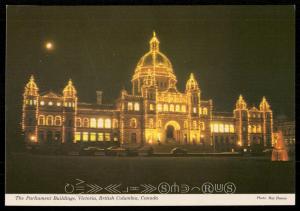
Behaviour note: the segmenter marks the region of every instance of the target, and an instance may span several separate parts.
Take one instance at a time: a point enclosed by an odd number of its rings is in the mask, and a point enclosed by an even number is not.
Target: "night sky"
[[[96,90],[104,90],[104,103],[112,103],[118,97],[122,86],[131,91],[130,81],[138,60],[149,50],[149,41],[154,29],[160,41],[160,49],[171,61],[178,80],[177,88],[183,91],[190,72],[194,72],[202,92],[202,99],[212,99],[214,103],[214,109],[218,111],[232,111],[239,94],[243,95],[249,106],[258,106],[262,96],[266,96],[274,112],[275,119],[278,115],[286,115],[289,119],[294,119],[295,77],[295,34],[295,8],[291,6],[155,6],[151,7],[139,6],[111,6],[87,7],[79,6],[73,7],[9,6],[7,10],[6,100],[6,115],[8,135],[16,134],[15,129],[21,121],[22,99],[23,90],[31,74],[34,75],[41,92],[51,90],[60,93],[70,77],[74,82],[81,102],[96,102]],[[44,49],[45,41],[52,41],[55,48],[50,52]]]

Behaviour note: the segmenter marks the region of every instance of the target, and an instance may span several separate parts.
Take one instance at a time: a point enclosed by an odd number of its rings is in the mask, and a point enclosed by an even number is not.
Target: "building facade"
[[[202,99],[202,91],[193,73],[189,77],[184,91],[179,91],[176,86],[177,79],[170,61],[160,50],[159,40],[154,32],[149,43],[150,47],[148,52],[138,62],[131,80],[133,89],[129,92],[123,89],[114,105],[102,104],[102,92],[97,91],[97,102],[93,104],[86,103],[78,101],[76,88],[70,79],[61,94],[52,92],[40,93],[33,76],[26,85],[23,97],[23,113],[22,126],[26,143],[76,143],[81,142],[94,143],[119,143],[123,145],[168,144],[182,144],[206,146],[226,151],[234,147],[249,147],[255,145],[266,147],[272,147],[273,121],[273,113],[267,100],[264,96],[258,108],[254,107],[249,108],[241,94],[238,99],[232,113],[227,113],[214,111],[212,99]]]

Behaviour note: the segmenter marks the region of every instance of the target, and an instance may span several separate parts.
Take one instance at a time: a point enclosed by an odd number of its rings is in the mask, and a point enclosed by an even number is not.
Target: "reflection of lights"
[[[30,140],[33,141],[35,141],[36,138],[33,134],[31,137],[30,135]]]

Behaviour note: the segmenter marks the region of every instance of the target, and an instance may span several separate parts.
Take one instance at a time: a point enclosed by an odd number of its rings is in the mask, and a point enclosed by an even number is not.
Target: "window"
[[[204,107],[202,111],[203,113],[203,115],[207,115],[207,111],[208,112],[206,107]]]
[[[89,135],[88,132],[83,132],[82,137],[83,142],[84,141],[88,141],[89,136],[88,138]]]
[[[96,118],[91,118],[90,121],[90,127],[92,128],[96,128]]]
[[[76,121],[76,127],[81,127],[81,118],[77,118]]]
[[[103,133],[98,133],[98,141],[103,141],[104,139]]]
[[[152,128],[154,127],[154,123],[152,118],[150,118],[149,121],[149,127]]]
[[[153,111],[154,109],[154,108],[153,104],[150,104],[149,107],[150,111]]]
[[[219,132],[223,133],[224,131],[224,125],[223,124],[219,124]]]
[[[256,126],[254,124],[252,127],[252,132],[254,133],[258,132],[256,130]]]
[[[52,100],[51,102],[50,100],[48,103],[49,106],[52,106],[53,104]]]
[[[55,119],[55,125],[57,126],[61,126],[61,121],[62,123],[61,118],[60,116],[56,116]]]
[[[38,120],[38,124],[41,125],[45,125],[45,116],[44,115],[40,115]]]
[[[180,112],[180,106],[178,104],[175,106],[175,110],[176,112]]]
[[[164,104],[164,108],[163,109],[164,111],[168,111],[168,104]]]
[[[57,102],[57,106],[61,106],[61,102]]]
[[[158,120],[157,125],[158,128],[161,128],[162,124],[161,120]]]
[[[202,131],[206,130],[205,129],[205,125],[204,122],[200,122],[200,126]]]
[[[41,106],[45,105],[45,103],[46,102],[42,101],[40,103]]]
[[[37,101],[35,100],[33,100],[33,104],[36,105],[37,103]]]
[[[98,128],[103,128],[104,124],[104,120],[101,118],[99,118],[98,121]]]
[[[202,108],[200,107],[199,109],[199,113],[202,114]]]
[[[159,104],[157,105],[157,109],[159,112],[162,111],[162,106],[163,105]]]
[[[113,128],[118,128],[118,120],[117,119],[113,119]]]
[[[130,121],[130,127],[132,128],[136,128],[137,126],[137,122],[135,118],[132,118]]]
[[[81,133],[79,132],[75,132],[75,141],[80,141],[81,139]]]
[[[217,133],[219,132],[218,124],[213,124],[213,131]]]
[[[111,128],[111,120],[109,119],[105,119],[105,128]]]
[[[67,107],[68,103],[67,105],[67,101],[66,103],[65,101],[64,106]]]
[[[230,133],[234,133],[234,126],[232,125],[230,125]]]
[[[47,125],[53,125],[53,116],[47,116]]]
[[[197,113],[197,108],[195,107],[193,107],[193,113]]]
[[[188,127],[188,122],[186,121],[184,121],[184,128],[187,129]]]
[[[172,103],[170,106],[170,111],[174,112],[174,105]]]
[[[259,124],[257,127],[257,133],[261,133],[261,126]]]
[[[252,131],[251,125],[248,125],[248,132],[251,133]]]
[[[224,131],[225,133],[229,133],[229,125],[227,124],[225,124]]]
[[[135,111],[139,111],[140,109],[140,104],[136,102],[134,105],[134,109]]]
[[[110,139],[110,133],[105,133],[105,141],[110,141],[111,137]]]
[[[89,127],[89,119],[88,118],[84,118],[83,121],[83,127]]]
[[[96,133],[95,132],[91,132],[90,135],[90,141],[96,141]]]
[[[186,106],[184,105],[182,105],[182,109],[181,107],[182,112],[186,112]]]
[[[196,129],[197,129],[197,122],[195,121],[193,121],[193,128]]]
[[[128,102],[128,109],[129,111],[133,110],[133,103],[132,102]]]

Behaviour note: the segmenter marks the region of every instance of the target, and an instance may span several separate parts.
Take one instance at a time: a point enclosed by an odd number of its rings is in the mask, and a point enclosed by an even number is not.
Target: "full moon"
[[[46,42],[45,46],[47,50],[52,50],[53,48],[53,43],[51,42]]]

